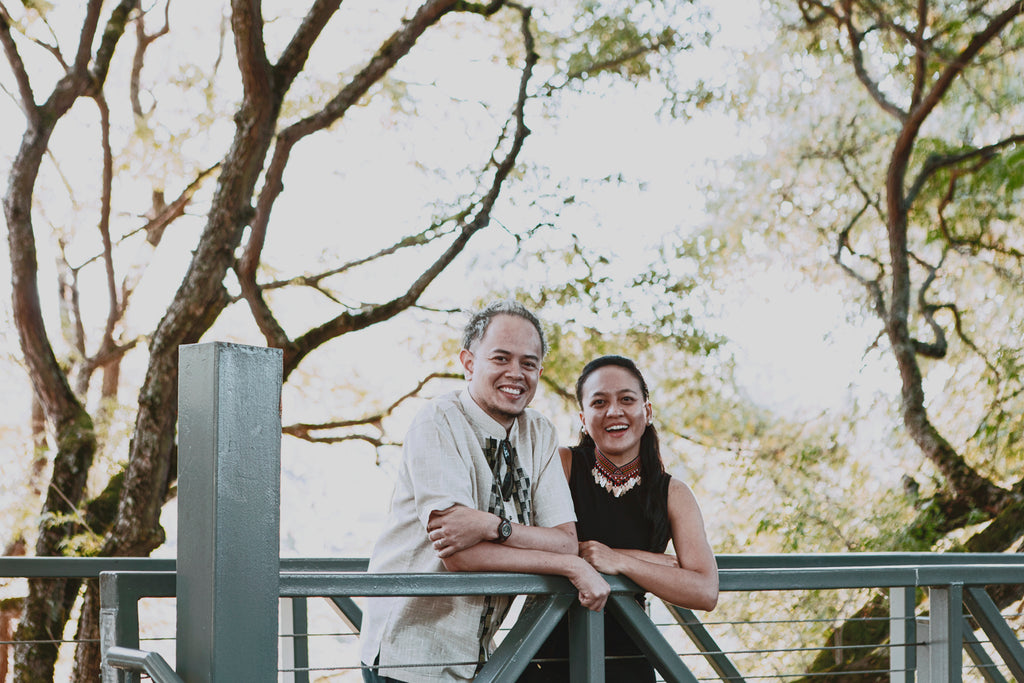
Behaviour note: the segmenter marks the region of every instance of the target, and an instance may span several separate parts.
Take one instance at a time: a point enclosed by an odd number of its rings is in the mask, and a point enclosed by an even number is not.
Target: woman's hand
[[[628,558],[620,553],[597,541],[587,541],[579,543],[579,555],[599,572],[611,575],[621,574],[625,569],[625,562]]]

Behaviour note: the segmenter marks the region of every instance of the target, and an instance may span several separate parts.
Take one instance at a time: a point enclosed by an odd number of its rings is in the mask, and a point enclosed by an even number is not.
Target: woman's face
[[[628,370],[619,366],[609,365],[600,368],[590,374],[584,382],[581,393],[582,403],[581,421],[600,451],[620,466],[638,456],[640,440],[652,416],[651,404],[644,399],[639,380]]]

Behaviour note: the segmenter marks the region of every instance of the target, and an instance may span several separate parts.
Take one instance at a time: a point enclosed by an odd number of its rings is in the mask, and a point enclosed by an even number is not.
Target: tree
[[[1024,173],[1021,120],[1020,50],[1024,36],[1019,3],[984,2],[967,5],[926,1],[915,3],[797,1],[773,3],[779,42],[754,59],[758,69],[743,113],[764,112],[773,134],[736,183],[737,189],[766,189],[763,200],[736,221],[747,240],[786,254],[809,269],[819,268],[825,255],[859,289],[865,317],[878,325],[877,348],[896,366],[901,427],[923,457],[922,471],[903,471],[915,516],[885,549],[1003,551],[1014,549],[1022,534],[1020,458],[1022,283],[1024,246],[1018,210]],[[850,649],[839,667],[823,655],[813,669],[857,670],[879,654]],[[869,642],[852,621],[843,627],[843,643]],[[1020,591],[999,596],[1003,605],[1020,598]],[[875,613],[882,604],[877,600],[857,615]],[[734,196],[726,190],[719,203],[726,206]]]
[[[77,9],[25,2],[18,12],[0,3],[0,39],[10,71],[8,83],[26,118],[20,146],[11,162],[4,206],[11,263],[13,312],[22,354],[55,447],[34,550],[37,556],[82,552],[111,556],[147,555],[164,541],[159,510],[173,491],[176,463],[177,347],[198,341],[226,314],[240,316],[266,343],[283,349],[286,381],[310,356],[336,340],[424,306],[424,292],[493,220],[503,190],[519,174],[530,102],[595,78],[671,78],[671,57],[691,44],[676,3],[589,3],[567,16],[554,5],[542,12],[508,1],[423,0],[405,19],[379,7],[375,25],[398,25],[389,35],[364,31],[350,44],[370,47],[341,72],[322,56],[346,19],[339,0],[313,0],[301,12],[282,2],[270,24],[260,3],[232,1],[223,20],[221,39],[191,46],[199,56],[213,55],[209,64],[187,63],[168,81],[146,79],[155,61],[177,59],[175,22],[184,20],[170,0],[150,6],[125,0],[106,10],[101,0],[90,0]],[[398,117],[412,102],[401,66],[419,43],[459,37],[464,55],[488,56],[493,48],[505,60],[504,87],[488,93],[478,125],[493,126],[487,154],[473,153],[472,170],[459,173],[421,226],[365,254],[351,254],[321,271],[273,278],[265,244],[286,226],[276,222],[288,179],[298,183],[311,141],[337,138],[360,106],[391,96]],[[81,589],[78,581],[32,581],[16,637],[36,643],[17,652],[15,672],[18,681],[52,680],[59,639]],[[132,403],[132,425],[123,467],[92,493],[88,481],[115,440],[107,430],[110,407],[117,403],[123,363],[134,354],[144,355],[145,376]],[[181,264],[181,283],[149,329],[134,333],[130,312],[153,306],[134,302],[158,256]],[[58,244],[64,345],[48,331],[45,298],[39,280],[38,243],[48,219]],[[97,680],[97,587],[87,586],[78,627],[75,680]],[[361,267],[378,267],[390,259],[405,265],[390,267],[388,298],[355,289],[344,278]],[[58,220],[50,218],[45,203],[59,186],[95,193]],[[295,323],[282,312],[297,300],[294,290],[316,293],[320,321]],[[82,168],[92,156],[79,137],[61,138],[63,129],[95,133],[101,172]],[[220,107],[232,99],[230,143],[220,156],[218,131],[227,128]],[[106,300],[97,343],[89,323],[97,300]],[[85,281],[100,283],[101,299],[83,291]],[[234,46],[234,66],[222,62],[227,43]],[[87,238],[98,245],[88,257],[81,254]],[[134,263],[126,253],[128,245],[143,251]],[[103,375],[98,393],[90,386],[97,372]]]

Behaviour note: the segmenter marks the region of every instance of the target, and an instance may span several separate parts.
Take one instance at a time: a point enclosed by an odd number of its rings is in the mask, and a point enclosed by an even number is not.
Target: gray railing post
[[[134,596],[126,601],[122,599],[117,573],[103,573],[100,577],[101,606],[100,613],[102,662],[101,667],[101,675],[102,683],[138,683],[140,676],[136,673],[124,672],[109,665],[105,656],[110,647],[118,645],[138,648],[139,621],[138,616],[138,601]]]
[[[309,683],[308,607],[306,597],[282,598],[280,602],[281,637],[281,666],[283,683]]]
[[[951,584],[947,586],[933,586],[929,588],[929,600],[930,616],[928,646],[928,669],[929,681],[947,683],[962,681],[963,647],[963,584]]]
[[[176,669],[188,683],[277,681],[280,506],[280,467],[282,351],[217,342],[182,346],[179,350],[178,536]]]
[[[917,634],[915,613],[916,599],[916,591],[914,586],[904,587],[890,587],[890,683],[914,683],[917,665],[916,646]]]
[[[605,683],[604,650],[604,614],[594,612],[578,604],[574,604],[569,608],[568,615],[570,650],[570,683]]]

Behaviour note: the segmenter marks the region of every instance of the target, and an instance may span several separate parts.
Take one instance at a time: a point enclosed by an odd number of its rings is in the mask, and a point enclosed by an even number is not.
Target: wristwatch
[[[509,519],[505,517],[499,517],[499,523],[497,529],[497,537],[495,540],[496,543],[503,543],[508,540],[512,533],[512,525]]]

